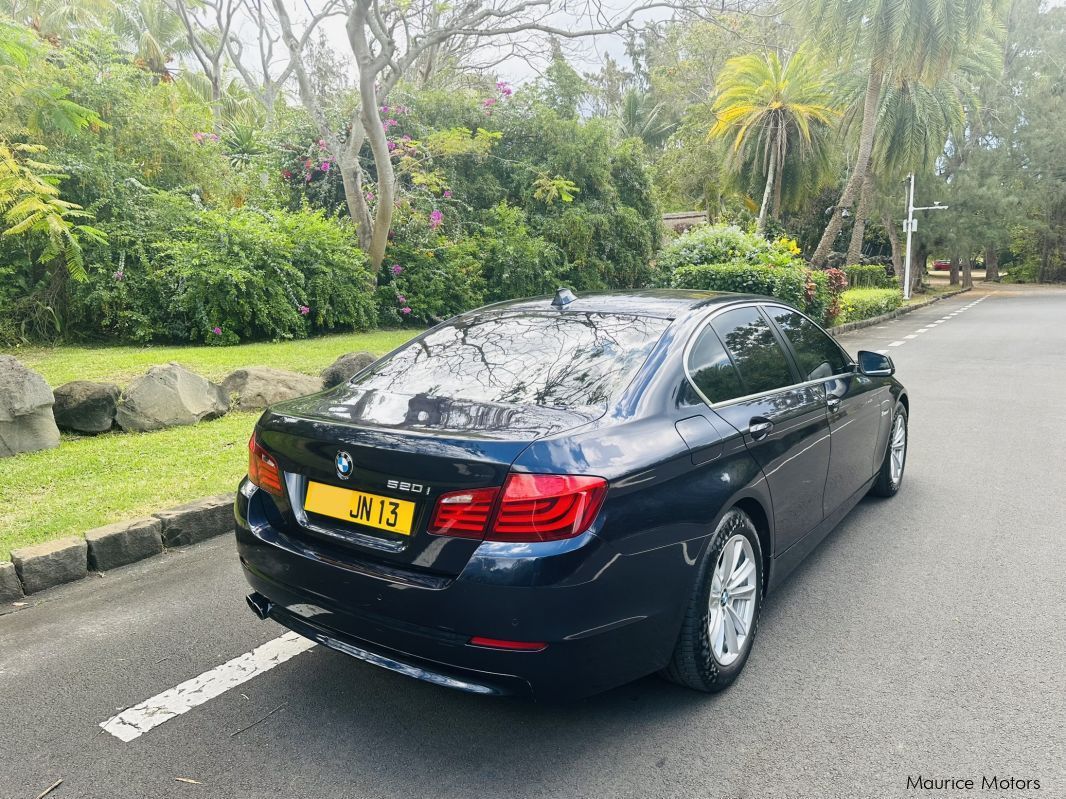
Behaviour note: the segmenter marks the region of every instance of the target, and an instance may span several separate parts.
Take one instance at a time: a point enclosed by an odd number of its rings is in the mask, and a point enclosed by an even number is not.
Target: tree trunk
[[[776,177],[777,155],[777,144],[770,146],[770,152],[766,182],[759,214],[756,227],[756,232],[762,234],[766,226],[766,221],[773,191],[774,184]]]
[[[985,281],[999,281],[1000,277],[998,259],[998,251],[994,244],[987,244],[985,248],[985,266],[986,272]]]
[[[962,263],[962,287],[965,288],[972,289],[973,285],[972,272],[973,262],[971,258],[965,258]]]
[[[868,173],[862,184],[859,196],[852,233],[846,258],[846,264],[856,264],[860,263],[870,196],[873,190],[871,177]]]
[[[949,281],[951,286],[958,286],[960,282],[960,260],[957,254],[953,254],[950,263],[950,276]]]
[[[814,266],[823,267],[843,224],[843,210],[851,208],[859,189],[866,177],[869,165],[876,129],[883,77],[882,72],[871,65],[864,100],[862,124],[859,146],[854,169],[848,180],[811,260]]]
[[[901,277],[904,269],[902,249],[899,236],[899,232],[896,227],[896,223],[891,219],[889,214],[882,215],[882,223],[886,230],[891,246],[891,256],[894,274]]]

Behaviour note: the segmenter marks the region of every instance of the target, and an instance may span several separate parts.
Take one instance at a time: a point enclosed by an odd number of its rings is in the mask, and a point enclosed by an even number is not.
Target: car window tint
[[[708,325],[699,335],[689,354],[688,368],[692,381],[703,395],[713,404],[735,398],[745,393],[738,374],[717,335]]]
[[[769,325],[754,305],[724,312],[713,319],[711,324],[730,354],[742,380],[746,394],[755,394],[787,386],[796,382],[784,354]]]
[[[513,405],[534,405],[562,409],[601,408],[632,379],[670,322],[665,319],[616,314],[496,312],[468,316],[442,326],[394,354],[354,384],[365,390]]]
[[[766,310],[793,347],[800,370],[806,380],[812,380],[841,374],[849,370],[850,364],[841,350],[824,331],[804,316],[793,310],[777,307],[768,307]]]

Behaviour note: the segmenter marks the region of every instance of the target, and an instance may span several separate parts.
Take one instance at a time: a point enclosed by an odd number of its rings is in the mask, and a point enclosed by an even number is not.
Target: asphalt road
[[[847,799],[906,796],[1066,797],[1066,579],[1063,394],[1066,390],[1066,291],[1003,289],[965,294],[843,339],[847,347],[890,351],[912,396],[911,445],[904,487],[894,501],[864,500],[766,605],[755,650],[742,679],[723,695],[706,697],[651,678],[567,707],[474,697],[428,686],[316,647],[126,743],[101,730],[99,723],[122,710],[281,635],[280,627],[253,618],[228,536],[50,592],[27,608],[0,618],[0,799],[30,798],[62,778],[52,797],[396,797],[687,797],[767,799]],[[1039,779],[1039,791],[908,791],[907,777],[1007,777]],[[989,298],[950,317],[986,293]]]

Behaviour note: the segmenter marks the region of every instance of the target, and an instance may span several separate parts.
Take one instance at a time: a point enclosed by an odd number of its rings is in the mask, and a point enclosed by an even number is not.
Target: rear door
[[[749,305],[717,313],[699,334],[689,353],[688,370],[695,385],[720,417],[726,420],[743,435],[748,448],[762,468],[772,497],[777,552],[784,551],[822,521],[822,497],[830,456],[829,434],[824,391],[820,385],[799,385],[791,362],[769,322],[756,305]]]
[[[886,414],[892,408],[888,391],[856,370],[850,357],[815,323],[794,309],[771,305],[764,308],[789,345],[804,381],[824,380],[831,438],[831,453],[823,502],[823,512],[827,516],[856,492],[874,473],[880,459],[875,456]]]

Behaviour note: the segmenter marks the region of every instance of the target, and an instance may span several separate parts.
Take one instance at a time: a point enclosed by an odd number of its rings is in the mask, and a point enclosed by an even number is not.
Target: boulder
[[[0,561],[0,603],[17,602],[23,598],[23,591],[21,583],[18,578],[13,563],[6,561]]]
[[[56,423],[60,428],[81,433],[98,433],[107,431],[112,427],[121,390],[114,384],[79,380],[63,384],[54,390],[55,404],[53,409]]]
[[[234,530],[235,521],[233,508],[234,494],[230,493],[198,500],[154,514],[161,523],[162,543],[168,548],[193,544]]]
[[[348,353],[341,356],[322,372],[323,383],[327,389],[345,382],[367,366],[375,361],[376,357],[369,352],[361,351]]]
[[[278,402],[314,393],[323,390],[323,378],[261,366],[254,366],[234,371],[226,378],[221,387],[227,395],[237,394],[236,408],[243,410],[261,409]]]
[[[156,518],[143,518],[135,520],[115,523],[88,531],[85,535],[88,551],[88,567],[97,571],[105,571],[144,559],[162,553],[161,522]]]
[[[54,396],[46,381],[37,373],[27,368],[11,355],[0,355],[0,457],[58,447],[60,436],[53,415]]]
[[[115,421],[126,431],[151,431],[173,426],[193,424],[200,421],[220,417],[228,411],[228,397],[221,387],[173,362],[163,366],[152,367],[145,376],[139,378],[125,390],[117,406]]]
[[[11,554],[11,559],[26,594],[31,594],[64,583],[84,578],[87,573],[87,545],[83,538],[71,537],[14,550]]]

